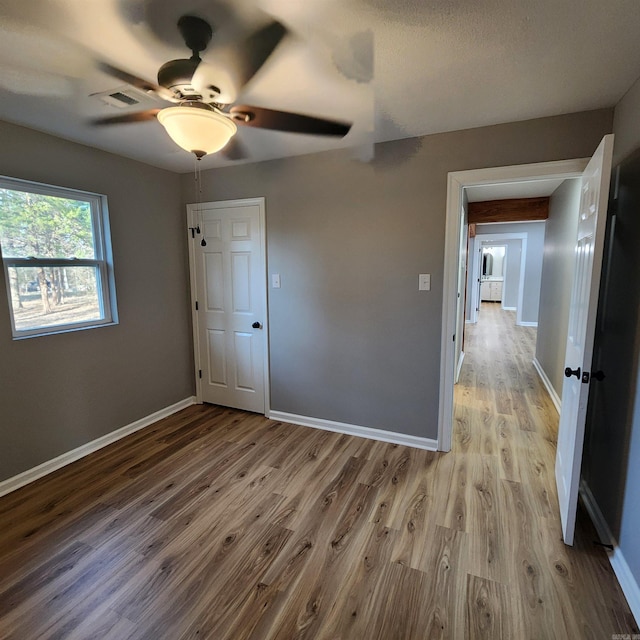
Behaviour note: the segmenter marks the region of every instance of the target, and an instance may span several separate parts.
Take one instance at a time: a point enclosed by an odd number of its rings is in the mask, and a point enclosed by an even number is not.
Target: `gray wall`
[[[614,132],[616,136],[614,147],[613,160],[614,166],[640,146],[640,118],[637,116],[640,109],[640,78],[634,83],[616,107],[614,111]]]
[[[486,234],[506,234],[527,233],[527,249],[523,293],[523,307],[521,313],[521,319],[523,323],[537,323],[538,315],[542,266],[542,260],[544,244],[545,222],[529,222],[527,223],[509,223],[476,225],[477,235]],[[511,290],[511,282],[509,286]]]
[[[108,195],[119,320],[119,325],[16,341],[12,340],[3,269],[0,272],[0,424],[0,480],[6,479],[185,398],[193,395],[186,245],[180,194],[180,176],[18,126],[0,122],[0,174]]]
[[[610,274],[606,308],[600,307],[594,366],[607,367],[608,376],[601,385],[591,387],[583,467],[583,475],[608,525],[619,545],[619,551],[630,569],[636,584],[636,589],[640,589],[640,546],[637,541],[640,527],[640,411],[640,256],[638,249],[640,242],[640,170],[631,183],[621,180],[621,185],[611,264],[605,271]],[[640,82],[637,82],[616,108],[614,157],[617,161],[628,157],[633,150],[640,155]],[[640,164],[640,156],[634,155],[636,167]]]
[[[571,292],[573,283],[576,241],[580,199],[580,180],[565,180],[551,196],[549,215],[546,225],[538,330],[536,348],[536,358],[557,393],[561,397],[564,378],[565,356]]]
[[[602,110],[428,136],[376,145],[376,160],[370,164],[359,163],[344,151],[210,170],[203,174],[203,199],[212,201],[265,195],[269,272],[282,274],[282,289],[269,289],[271,405],[274,410],[433,438],[437,435],[446,190],[448,172],[498,166],[591,156],[603,135],[612,129],[612,110]],[[183,203],[193,202],[193,179],[185,174],[182,184]],[[417,281],[420,272],[432,273],[432,291],[418,292]]]

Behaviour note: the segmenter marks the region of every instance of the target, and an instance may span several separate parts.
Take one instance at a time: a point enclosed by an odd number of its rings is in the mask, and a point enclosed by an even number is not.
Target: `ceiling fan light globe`
[[[158,113],[157,118],[173,141],[184,150],[195,153],[203,154],[210,154],[221,150],[237,131],[237,126],[232,120],[214,111],[187,106],[165,107]]]

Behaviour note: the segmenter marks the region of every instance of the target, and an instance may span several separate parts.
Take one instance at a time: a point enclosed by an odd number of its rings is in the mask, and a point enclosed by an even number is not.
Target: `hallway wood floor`
[[[266,420],[263,416],[212,406],[193,406],[0,499],[0,637],[6,640],[73,639],[112,640],[250,639],[379,640],[488,639],[610,639],[612,634],[638,631],[603,551],[591,543],[597,536],[582,512],[574,549],[562,544],[553,477],[557,415],[531,365],[535,331],[514,327],[512,314],[483,308],[480,323],[467,331],[467,354],[458,388],[454,445],[451,454],[434,453]]]

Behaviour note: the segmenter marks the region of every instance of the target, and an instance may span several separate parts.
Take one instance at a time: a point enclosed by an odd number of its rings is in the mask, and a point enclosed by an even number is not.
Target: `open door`
[[[565,378],[563,387],[555,471],[564,542],[569,545],[573,544],[590,377],[606,221],[606,215],[612,159],[613,134],[604,137],[583,173],[578,232],[575,253],[575,271],[572,291],[565,363]]]

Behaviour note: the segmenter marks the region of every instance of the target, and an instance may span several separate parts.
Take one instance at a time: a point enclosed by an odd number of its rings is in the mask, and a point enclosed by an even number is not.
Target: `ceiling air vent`
[[[142,105],[142,107],[146,107],[154,102],[153,98],[143,92],[128,86],[103,92],[91,94],[91,97],[97,98],[102,102],[107,105],[119,108],[124,108]]]
[[[120,91],[118,91],[108,95],[115,100],[126,104],[127,105],[132,105],[139,104],[140,101],[136,99],[132,96],[126,94]]]

